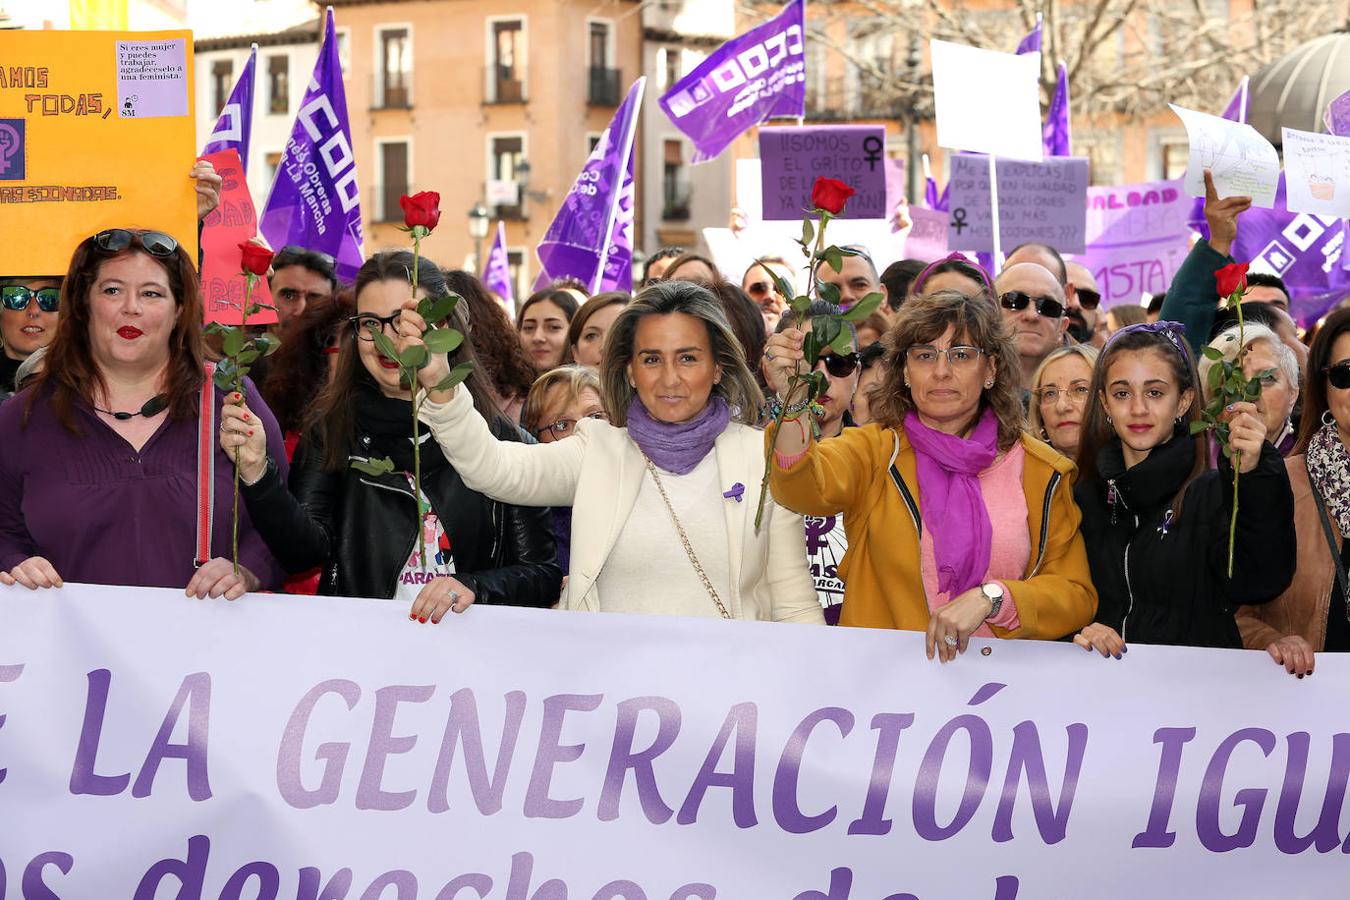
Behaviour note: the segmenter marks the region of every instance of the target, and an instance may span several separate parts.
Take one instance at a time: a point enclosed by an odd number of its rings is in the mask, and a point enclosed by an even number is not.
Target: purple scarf
[[[661,422],[652,418],[635,394],[628,409],[627,427],[629,435],[647,457],[662,470],[681,475],[691,472],[712,449],[717,437],[721,435],[730,421],[730,409],[723,398],[714,394],[703,411],[687,422],[676,424]]]
[[[978,474],[993,463],[997,455],[998,422],[992,410],[986,409],[968,440],[924,426],[914,411],[908,413],[904,423],[905,433],[916,452],[918,483],[923,520],[932,536],[940,590],[952,598],[980,584],[990,563],[993,528],[983,500]]]

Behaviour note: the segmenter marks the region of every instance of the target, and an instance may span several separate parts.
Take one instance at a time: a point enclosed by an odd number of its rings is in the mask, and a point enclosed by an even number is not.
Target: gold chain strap
[[[723,618],[733,619],[700,563],[667,495],[656,468],[650,459],[644,454],[646,465],[675,525],[679,537],[686,553],[706,590]]]

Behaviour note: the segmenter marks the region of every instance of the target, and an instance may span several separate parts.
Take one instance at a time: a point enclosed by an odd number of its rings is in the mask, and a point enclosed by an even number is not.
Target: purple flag
[[[1245,75],[1241,80],[1233,96],[1222,114],[1222,118],[1241,123],[1246,123],[1248,112],[1248,90],[1249,78]],[[1204,197],[1196,197],[1193,203],[1188,225],[1205,239],[1209,239],[1209,228],[1203,212],[1205,202]]]
[[[925,201],[928,208],[936,211],[947,212],[949,207],[950,181],[940,195],[935,179],[929,174],[925,180]]]
[[[325,35],[313,75],[303,99],[260,221],[260,229],[273,248],[295,245],[334,256],[338,279],[351,283],[363,261],[363,236],[356,168],[351,139],[332,8],[327,11]]]
[[[1020,42],[1016,50],[1018,55],[1042,51],[1042,19],[1039,13],[1034,27]]]
[[[1342,137],[1350,136],[1350,90],[1331,101],[1324,114],[1324,122],[1329,133]]]
[[[1350,290],[1350,275],[1340,264],[1345,236],[1340,220],[1303,213],[1292,213],[1287,210],[1284,174],[1281,174],[1274,207],[1270,209],[1253,207],[1242,214],[1231,255],[1239,261],[1250,261],[1252,272],[1265,272],[1279,275],[1288,287],[1291,300],[1290,315],[1306,328],[1317,321]]]
[[[631,236],[625,249],[611,251],[615,244],[615,231],[619,228],[624,196],[628,196],[628,216],[631,229],[632,186],[625,177],[630,172],[638,116],[645,87],[645,77],[640,77],[633,85],[564,200],[537,249],[542,268],[538,283],[546,284],[565,276],[576,278],[592,293],[598,292],[605,281],[611,264],[616,268],[612,278],[619,279],[618,268],[628,269],[631,287]],[[630,266],[623,266],[620,260],[626,250]]]
[[[1071,118],[1066,66],[1062,61],[1058,67],[1056,90],[1050,105],[1043,131],[1043,145],[1047,156],[1071,156]]]
[[[238,152],[245,174],[248,166],[256,72],[257,44],[253,44],[250,55],[223,109],[213,130],[201,152],[202,156],[234,148]]]
[[[484,286],[503,300],[509,315],[514,319],[515,311],[514,286],[512,282],[504,227],[504,223],[499,220],[495,238],[487,256],[482,278]]]
[[[672,123],[694,143],[693,164],[712,160],[746,129],[772,117],[803,117],[805,108],[804,0],[789,0],[778,16],[723,45],[659,99],[659,104]]]
[[[632,292],[632,254],[635,198],[634,175],[634,153],[629,152],[625,175],[620,193],[619,203],[611,233],[611,238],[598,292],[609,291]]]

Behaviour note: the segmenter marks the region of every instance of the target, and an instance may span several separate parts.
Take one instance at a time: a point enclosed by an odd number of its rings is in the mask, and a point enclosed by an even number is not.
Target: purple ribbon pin
[[[742,502],[745,491],[745,487],[742,483],[738,482],[733,485],[731,489],[723,493],[723,497],[727,499],[734,499],[737,503]]]

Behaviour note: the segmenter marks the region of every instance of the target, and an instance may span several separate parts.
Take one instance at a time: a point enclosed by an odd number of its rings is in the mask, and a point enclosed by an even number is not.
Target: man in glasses
[[[773,275],[775,274],[789,285],[795,287],[795,277],[790,265],[780,257],[768,257],[754,263],[746,270],[742,280],[742,288],[760,309],[765,322],[765,334],[772,334],[792,297],[783,297],[778,290]]]
[[[1070,334],[1080,343],[1089,343],[1101,349],[1104,345],[1105,337],[1104,319],[1106,312],[1100,309],[1101,293],[1094,275],[1086,266],[1076,262],[1065,262],[1070,285],[1081,313],[1081,324],[1076,328],[1072,322],[1069,327]],[[1069,315],[1072,317],[1072,306]],[[1066,300],[1068,292],[1066,288]]]
[[[335,272],[335,263],[331,256],[296,246],[286,246],[276,253],[273,262],[273,274],[268,281],[279,320],[277,329],[284,328],[288,322],[302,314],[308,306],[336,292],[338,284]]]
[[[1053,275],[1063,291],[1066,314],[1066,335],[1073,340],[1064,339],[1064,343],[1078,342],[1082,343],[1090,341],[1094,320],[1089,318],[1077,294],[1077,283],[1070,275],[1072,264],[1068,263],[1056,248],[1045,243],[1029,242],[1017,246],[1007,257],[1004,269],[1016,264],[1029,262],[1041,265]]]
[[[860,245],[847,245],[842,249],[853,250],[853,255],[844,255],[841,269],[837,272],[827,262],[821,261],[816,273],[817,281],[834,284],[840,290],[840,306],[847,308],[857,303],[870,293],[877,292],[882,293],[885,301],[885,290],[880,281],[878,272],[868,251]],[[881,309],[888,309],[887,303],[883,302]]]
[[[61,278],[25,276],[14,278],[0,278],[0,341],[4,342],[0,356],[0,391],[12,392],[16,389],[15,375],[20,364],[34,352],[50,343],[55,334],[58,316]]]
[[[995,293],[1001,308],[1005,326],[1016,344],[1021,361],[1022,372],[1021,383],[1024,391],[1028,391],[1035,371],[1043,359],[1061,344],[1067,323],[1064,289],[1050,271],[1039,263],[1015,263],[1006,267],[995,282]]]

